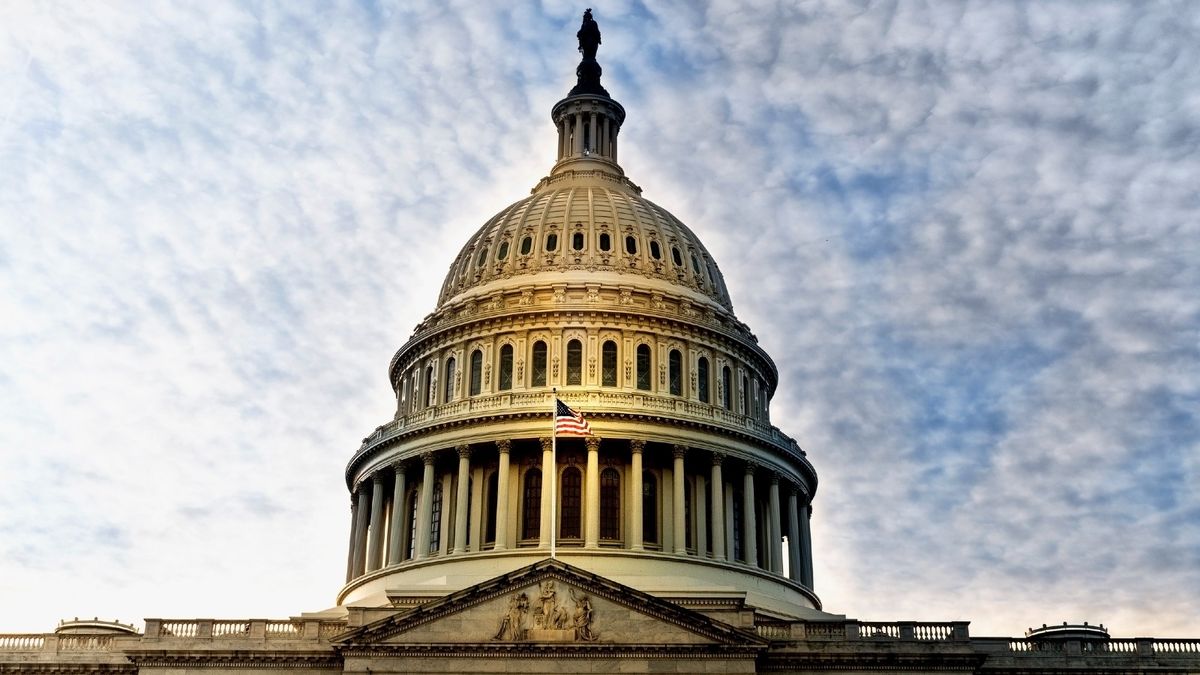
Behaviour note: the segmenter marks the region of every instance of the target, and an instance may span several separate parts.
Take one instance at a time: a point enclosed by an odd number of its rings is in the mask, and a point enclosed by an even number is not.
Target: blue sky
[[[606,87],[628,109],[620,157],[629,176],[703,238],[724,273],[740,315],[781,368],[772,418],[807,450],[822,477],[814,515],[816,582],[828,610],[868,620],[972,620],[972,633],[1014,635],[1047,621],[1102,621],[1117,635],[1200,636],[1200,95],[1200,8],[1188,2],[633,2],[597,4]],[[0,359],[0,631],[43,631],[65,617],[282,617],[331,606],[344,571],[349,502],[341,472],[360,439],[393,413],[386,362],[434,303],[443,275],[463,241],[498,209],[526,195],[554,159],[549,107],[572,86],[580,7],[558,3],[16,3],[0,11]]]

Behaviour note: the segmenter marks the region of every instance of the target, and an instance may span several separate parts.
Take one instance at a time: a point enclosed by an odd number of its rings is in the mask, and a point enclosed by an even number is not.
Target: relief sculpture
[[[536,598],[532,603],[527,591],[510,595],[508,607],[501,618],[501,623],[493,639],[501,641],[538,641],[551,642],[596,641],[599,634],[592,629],[594,613],[590,597],[584,593],[577,593],[574,588],[569,588],[570,606],[560,598],[554,580],[540,582],[536,592]],[[532,615],[532,626],[527,625]]]

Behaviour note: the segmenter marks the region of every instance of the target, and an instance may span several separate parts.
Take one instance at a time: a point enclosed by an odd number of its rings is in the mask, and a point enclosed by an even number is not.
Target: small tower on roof
[[[557,161],[552,173],[567,169],[577,170],[590,168],[611,171],[623,176],[623,171],[617,163],[617,139],[620,127],[625,118],[625,109],[611,98],[600,82],[602,69],[595,57],[601,41],[600,30],[589,8],[584,13],[581,27],[577,33],[582,59],[576,70],[577,82],[566,97],[552,107],[552,119],[559,133]]]

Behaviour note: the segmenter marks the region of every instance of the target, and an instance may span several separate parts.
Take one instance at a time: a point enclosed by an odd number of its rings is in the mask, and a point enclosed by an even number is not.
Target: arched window
[[[547,346],[545,342],[539,340],[534,343],[532,351],[531,366],[531,386],[546,386],[547,382]]]
[[[668,368],[669,392],[673,395],[682,395],[682,356],[679,351],[674,349],[669,352]]]
[[[440,480],[435,479],[433,484],[432,497],[432,514],[430,524],[430,554],[435,554],[441,549],[441,541],[440,537],[441,533],[442,497],[442,484]]]
[[[454,357],[449,357],[445,365],[444,388],[444,402],[449,402],[453,400],[454,388],[454,381],[456,374],[456,361]]]
[[[562,472],[560,523],[559,538],[564,539],[581,539],[581,510],[582,488],[582,475],[579,469],[575,467],[568,467]]]
[[[601,382],[602,386],[608,386],[613,387],[617,386],[617,346],[616,342],[610,340],[604,342],[602,347]]]
[[[638,346],[636,351],[637,389],[649,391],[651,388],[651,351],[648,345],[643,344]]]
[[[418,489],[414,488],[409,491],[407,502],[407,513],[409,514],[408,533],[407,539],[408,543],[406,559],[413,559],[416,554],[416,529],[418,505]]]
[[[583,250],[585,242],[585,235],[581,232],[577,232],[572,235],[572,249],[575,251],[579,251]]]
[[[428,366],[425,371],[424,388],[424,400],[426,406],[432,406],[436,403],[435,399],[436,391],[433,386],[433,378],[434,370],[432,366]]]
[[[482,351],[478,349],[472,352],[470,359],[470,373],[469,394],[473,396],[481,394],[482,388],[482,366],[483,356]]]
[[[672,246],[672,260],[676,266],[682,267],[683,264],[682,257],[678,248]]]
[[[644,542],[657,544],[659,540],[658,533],[658,511],[657,484],[654,474],[648,471],[643,471],[642,482],[642,525]]]
[[[607,252],[611,250],[611,236],[607,233],[601,233],[599,236],[599,247],[601,251]]]
[[[500,245],[498,249],[497,259],[502,261],[506,259],[508,255],[509,249],[509,245],[508,241],[503,241]]]
[[[742,413],[748,416],[752,414],[752,407],[750,385],[749,379],[745,376],[743,376],[742,383]]]
[[[527,255],[531,252],[532,248],[532,236],[526,236],[521,240],[520,249],[520,255]]]
[[[575,339],[568,341],[567,348],[566,379],[566,385],[580,385],[582,378],[582,341]]]
[[[485,501],[487,508],[485,514],[485,520],[484,543],[494,543],[496,538],[496,519],[498,492],[498,481],[499,471],[491,472],[486,485],[487,493]]]
[[[709,374],[709,363],[706,357],[700,356],[697,362],[698,397],[701,402],[706,403],[710,403]]]
[[[692,510],[694,495],[693,483],[685,478],[684,489],[685,496],[684,501],[685,543],[685,548],[695,549],[695,544],[693,520],[693,510]]]
[[[601,472],[600,479],[600,540],[616,541],[620,539],[620,478],[619,473],[614,467],[608,467]]]
[[[483,247],[480,252],[477,262],[477,267],[481,267],[485,265],[487,257],[488,251],[488,247]]]
[[[524,478],[523,502],[522,539],[537,539],[540,535],[540,514],[542,483],[542,475],[539,469],[534,468],[527,471]]]
[[[498,386],[499,390],[511,390],[513,385],[512,379],[513,371],[513,347],[508,344],[501,347],[499,361]]]
[[[661,250],[659,245],[657,241],[651,239],[650,244],[650,251],[651,257],[657,260],[661,258]]]
[[[732,410],[732,384],[731,369],[726,365],[722,370],[722,403],[725,409]]]
[[[558,237],[556,233],[552,233],[547,236],[545,244],[545,250],[548,252],[553,252],[557,250],[557,241]]]
[[[637,254],[637,239],[633,236],[627,236],[625,240],[625,247],[628,254],[633,255]]]

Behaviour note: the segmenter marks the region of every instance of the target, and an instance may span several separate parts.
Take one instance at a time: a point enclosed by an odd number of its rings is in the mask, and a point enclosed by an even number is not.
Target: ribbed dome
[[[512,284],[529,283],[523,276],[571,271],[572,282],[591,273],[635,275],[674,284],[730,310],[731,302],[720,270],[695,234],[665,209],[641,197],[638,189],[621,176],[601,170],[582,171],[564,170],[545,178],[529,197],[508,206],[482,226],[466,243],[450,268],[439,297],[439,309],[475,289],[501,279],[521,277]]]

